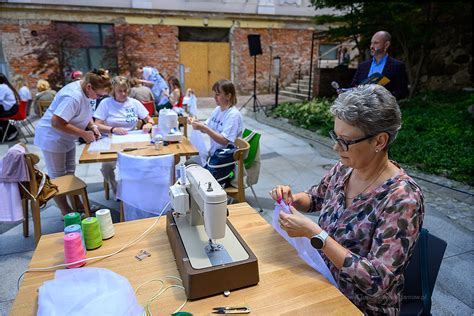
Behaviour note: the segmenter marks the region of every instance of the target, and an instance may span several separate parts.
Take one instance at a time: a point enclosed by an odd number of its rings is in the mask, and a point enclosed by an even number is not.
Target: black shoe
[[[7,142],[8,141],[12,141],[16,139],[18,135],[19,134],[17,130],[16,130],[6,137]]]

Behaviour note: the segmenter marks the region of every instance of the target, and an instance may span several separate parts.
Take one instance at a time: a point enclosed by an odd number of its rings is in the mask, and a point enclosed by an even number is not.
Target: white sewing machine
[[[193,165],[186,167],[180,167],[181,175],[176,184],[170,187],[169,193],[174,212],[167,215],[167,233],[188,298],[192,300],[232,290],[257,284],[259,280],[257,259],[245,242],[227,219],[227,195],[209,171],[198,165]]]
[[[178,117],[177,113],[175,111],[168,109],[161,109],[159,113],[158,125],[161,131],[162,136],[164,141],[174,142],[178,142],[182,140],[183,136],[182,132],[179,130]]]

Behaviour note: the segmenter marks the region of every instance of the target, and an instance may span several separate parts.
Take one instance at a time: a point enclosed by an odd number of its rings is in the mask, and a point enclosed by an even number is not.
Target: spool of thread
[[[65,215],[64,216],[64,227],[75,224],[81,225],[81,221],[80,214],[77,212],[71,212]]]
[[[85,218],[82,222],[82,225],[83,233],[87,250],[90,250],[98,248],[102,245],[102,237],[98,220],[94,217],[87,217],[89,218]]]
[[[64,228],[64,233],[66,234],[75,232],[80,233],[83,245],[83,247],[86,253],[86,248],[84,238],[82,232],[82,230],[81,225],[75,224],[72,225],[70,225]]]
[[[65,264],[72,263],[86,258],[81,238],[81,236],[78,232],[69,233],[64,235],[64,258]],[[83,266],[86,262],[82,262],[66,266],[69,268],[77,268]]]
[[[115,233],[113,224],[110,211],[109,209],[99,209],[95,214],[96,217],[99,223],[103,241],[110,238],[113,237]]]

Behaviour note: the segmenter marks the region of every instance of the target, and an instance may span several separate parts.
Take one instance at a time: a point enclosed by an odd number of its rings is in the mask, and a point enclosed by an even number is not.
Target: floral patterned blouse
[[[418,185],[395,163],[400,169],[399,173],[386,181],[380,186],[369,192],[361,194],[354,198],[352,205],[346,208],[344,187],[353,169],[338,162],[319,184],[310,188],[307,193],[311,198],[310,212],[320,211],[319,224],[330,236],[349,251],[341,269],[336,268],[328,258],[321,252],[322,257],[326,262],[340,289],[354,304],[366,314],[378,314],[399,315],[404,279],[403,273],[410,257],[421,228],[424,214],[423,195]]]

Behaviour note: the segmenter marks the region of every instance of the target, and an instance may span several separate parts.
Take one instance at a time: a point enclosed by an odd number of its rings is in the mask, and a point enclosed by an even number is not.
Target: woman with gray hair
[[[277,201],[283,201],[290,206],[291,214],[280,212],[279,217],[280,226],[292,237],[307,237],[322,256],[343,293],[366,314],[399,314],[404,280],[403,273],[409,261],[423,221],[424,211],[423,196],[420,188],[397,163],[388,159],[388,149],[395,139],[401,124],[401,114],[396,100],[384,87],[377,85],[363,85],[355,88],[338,96],[330,111],[335,117],[334,130],[329,134],[334,142],[334,150],[340,155],[340,160],[322,180],[305,192],[294,194],[289,186],[279,185],[271,191],[272,198]],[[321,212],[317,224],[299,212]]]

